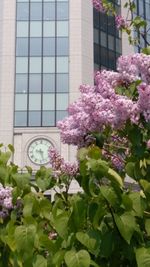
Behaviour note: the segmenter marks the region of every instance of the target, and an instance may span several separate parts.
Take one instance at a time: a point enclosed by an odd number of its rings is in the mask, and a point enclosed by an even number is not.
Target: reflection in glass
[[[30,22],[30,37],[41,37],[42,35],[42,22],[35,21],[31,21],[33,22]]]
[[[68,92],[69,90],[69,79],[68,74],[57,74],[57,92]]]
[[[41,94],[29,94],[29,110],[41,110]]]
[[[17,57],[16,60],[16,73],[27,73],[28,71],[28,57]]]
[[[43,94],[43,110],[55,110],[55,95],[53,94]]]
[[[16,94],[15,105],[15,110],[18,111],[26,110],[27,108],[27,94]]]
[[[59,110],[66,110],[68,106],[68,94],[62,93],[63,94],[60,93],[58,94],[57,95],[57,99],[56,103],[57,101],[57,105],[56,109]]]
[[[44,57],[43,60],[43,73],[55,73],[55,57]]]
[[[68,36],[68,21],[58,21],[57,24],[57,36],[66,37]]]
[[[16,55],[19,56],[28,56],[28,38],[17,38],[16,45]]]
[[[28,24],[30,23],[26,22],[22,22],[18,21],[17,24],[17,37],[28,37]]]
[[[46,56],[54,56],[55,54],[55,38],[43,38],[43,55]]]
[[[44,34],[43,32],[44,37],[54,37],[55,35],[55,21],[51,21],[49,22],[45,21],[44,24]]]
[[[53,111],[43,111],[42,116],[43,114],[42,119],[42,126],[55,126],[55,112]]]
[[[16,92],[25,93],[27,93],[28,77],[27,74],[16,74]]]
[[[39,57],[30,57],[30,73],[41,73],[41,58]]]
[[[57,73],[68,73],[69,70],[68,67],[69,69],[68,64],[68,57],[57,57]]]
[[[57,20],[68,20],[68,3],[59,3],[58,1],[57,6]]]
[[[17,6],[17,20],[28,20],[29,16],[29,4],[27,3],[18,3]]]
[[[30,74],[29,77],[29,92],[41,92],[41,74]]]
[[[30,6],[30,20],[41,20],[42,18],[42,3],[31,3]]]
[[[43,92],[54,92],[55,90],[55,74],[43,74]]]
[[[29,114],[29,126],[41,126],[41,112],[39,111],[30,111]]]
[[[66,111],[56,111],[56,123],[61,120],[68,116],[68,112]]]
[[[33,56],[41,56],[42,52],[42,38],[30,38],[30,55]]]
[[[55,20],[55,3],[54,2],[52,3],[44,3],[44,20]]]
[[[19,126],[23,126],[21,127],[26,126],[27,126],[27,112],[25,111],[16,111],[15,114],[15,125],[16,127]]]
[[[64,55],[62,56],[67,56],[69,51],[69,43],[68,38],[57,38],[57,55],[59,56]]]

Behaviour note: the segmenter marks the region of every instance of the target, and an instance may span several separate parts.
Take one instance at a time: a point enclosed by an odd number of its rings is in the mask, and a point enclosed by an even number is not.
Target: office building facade
[[[3,0],[0,3],[0,18],[1,22],[0,27],[1,38],[0,49],[0,58],[1,62],[0,69],[0,140],[6,146],[10,143],[14,145],[15,149],[14,162],[22,168],[26,165],[29,165],[36,169],[41,165],[46,165],[48,161],[44,154],[48,146],[52,145],[58,149],[65,159],[73,161],[75,158],[75,152],[73,148],[61,143],[59,132],[56,126],[58,120],[67,115],[66,109],[69,103],[72,103],[79,95],[79,85],[85,83],[92,84],[94,70],[106,68],[115,70],[116,66],[116,61],[121,53],[126,54],[133,53],[134,49],[129,45],[126,37],[123,33],[122,40],[118,30],[116,30],[114,19],[92,9],[92,0]],[[149,19],[149,2],[137,0],[137,14],[140,15],[142,4],[144,18]],[[114,1],[115,9],[120,10],[119,1]],[[121,13],[126,16],[123,6],[126,1],[122,0]]]
[[[69,103],[73,102],[79,95],[79,85],[85,83],[91,83],[93,79],[93,27],[92,23],[93,17],[93,13],[91,0],[84,1],[79,0],[4,0],[0,2],[0,17],[1,23],[0,30],[1,34],[0,55],[1,62],[0,79],[0,140],[6,146],[10,143],[14,145],[15,149],[14,161],[22,168],[26,165],[30,165],[33,169],[37,169],[41,165],[45,165],[48,161],[45,155],[45,151],[49,145],[56,147],[65,158],[67,160],[74,160],[74,149],[62,144],[60,140],[59,132],[56,126],[57,121],[67,115],[66,109]]]

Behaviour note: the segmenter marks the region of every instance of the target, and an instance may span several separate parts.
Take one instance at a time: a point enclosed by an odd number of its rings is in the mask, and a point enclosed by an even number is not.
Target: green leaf
[[[92,171],[96,176],[96,178],[101,178],[107,175],[109,169],[108,164],[107,162],[100,159],[98,160],[93,159],[89,159],[87,163],[88,169]]]
[[[128,244],[130,244],[130,241],[134,231],[135,231],[136,225],[135,219],[134,216],[130,215],[132,214],[128,212],[125,212],[125,213],[120,216],[119,216],[116,214],[114,214],[114,216],[115,222],[121,235]]]
[[[100,190],[103,196],[111,206],[115,207],[118,203],[118,199],[117,195],[114,190],[114,189],[108,186],[102,186],[101,185]]]
[[[13,179],[15,182],[18,188],[24,190],[26,187],[27,186],[29,185],[30,179],[31,177],[29,173],[23,174],[21,174],[17,173],[12,175]]]
[[[43,256],[39,255],[37,255],[37,257],[36,255],[33,263],[33,267],[47,267],[47,261]]]
[[[17,226],[15,232],[14,237],[16,242],[16,246],[18,251],[29,251],[27,252],[32,253],[34,245],[35,236],[36,232],[36,228],[35,225],[29,225],[27,226]]]
[[[62,211],[64,212],[60,212],[62,213],[58,215],[54,218],[54,226],[57,232],[60,236],[61,237],[65,239],[67,237],[68,233],[68,221],[69,219],[68,212]]]
[[[100,254],[104,256],[105,257],[110,257],[113,250],[114,242],[114,237],[115,237],[112,231],[109,230],[109,232],[103,233],[101,239],[101,243]]]
[[[50,217],[50,214],[52,207],[51,203],[48,199],[44,198],[40,200],[39,205],[39,212],[41,217],[44,218],[48,219],[49,221]]]
[[[119,174],[112,169],[110,167],[109,169],[106,177],[113,183],[111,184],[118,185],[116,186],[122,188],[123,186],[123,181]]]
[[[9,144],[8,146],[9,150],[13,153],[15,152],[15,150],[13,146],[14,145]]]
[[[71,250],[72,251],[68,251],[65,255],[65,261],[67,266],[70,267],[89,267],[90,265],[90,256],[88,252],[84,250],[81,250],[78,252]]]
[[[129,196],[132,201],[132,205],[135,212],[135,215],[141,217],[143,216],[144,209],[143,208],[141,200],[141,196],[140,196],[139,192],[133,192],[129,194]]]
[[[134,179],[134,173],[135,163],[133,162],[128,162],[125,167],[125,170],[128,176]]]
[[[149,237],[150,235],[150,219],[146,219],[145,222],[145,228],[148,235]]]
[[[87,205],[85,200],[79,195],[73,195],[69,200],[70,203],[72,208],[72,211],[69,223],[70,225],[70,221],[73,228],[72,231],[77,230],[75,231],[79,231],[79,230],[84,224],[86,219],[86,215]]]
[[[11,155],[11,152],[9,151],[5,152],[1,152],[0,157],[0,165],[6,165],[7,164],[9,159],[10,159]]]
[[[140,248],[135,251],[136,253],[136,259],[138,267],[149,267],[150,265],[150,248],[146,248],[142,247],[143,248]]]
[[[97,146],[93,145],[89,147],[88,152],[88,157],[94,159],[100,159],[102,152],[101,154],[101,149]]]
[[[86,232],[88,233],[80,232],[76,233],[76,237],[80,243],[84,245],[90,252],[96,256],[97,255],[98,255],[100,244],[100,237],[98,232],[94,231],[90,230],[92,231]]]
[[[62,261],[63,262],[66,251],[65,250],[61,250],[59,251],[53,256],[53,260],[52,261],[54,265],[54,266],[59,267],[63,266],[62,265]]]
[[[150,46],[147,47],[142,49],[142,53],[147,54],[145,55],[150,55]]]
[[[77,159],[80,161],[82,161],[86,159],[87,157],[88,152],[88,148],[82,148],[78,150],[77,155]]]

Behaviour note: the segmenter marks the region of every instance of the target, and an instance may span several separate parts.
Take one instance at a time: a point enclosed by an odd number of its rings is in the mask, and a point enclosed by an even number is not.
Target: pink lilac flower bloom
[[[103,2],[102,0],[92,0],[94,8],[99,11],[102,12],[106,12],[106,8],[104,7]]]
[[[123,128],[126,122],[129,120],[133,123],[138,124],[141,113],[148,123],[150,119],[150,56],[144,54],[140,54],[136,54],[127,56],[121,56],[118,61],[117,66],[117,72],[104,70],[95,74],[95,86],[84,85],[80,86],[80,98],[70,105],[68,109],[69,116],[62,121],[58,122],[58,127],[61,133],[61,139],[63,143],[71,144],[80,147],[85,146],[85,137],[93,132],[101,132],[108,126],[115,130]],[[137,81],[139,85],[137,88],[138,95],[134,101],[127,96],[116,93],[116,87],[121,85],[125,90],[129,90],[129,85]]]
[[[50,162],[52,166],[53,170],[57,172],[56,177],[58,173],[59,174],[64,174],[68,176],[71,176],[72,177],[77,175],[78,171],[78,165],[77,163],[65,162],[65,161],[60,155],[58,151],[54,148],[50,148],[49,153]]]
[[[7,217],[9,215],[9,211],[13,208],[12,197],[12,187],[3,187],[0,183],[0,218],[4,218],[3,219]]]
[[[126,28],[129,26],[129,25],[125,19],[126,18],[124,18],[120,15],[116,15],[115,18],[116,27],[119,29]]]

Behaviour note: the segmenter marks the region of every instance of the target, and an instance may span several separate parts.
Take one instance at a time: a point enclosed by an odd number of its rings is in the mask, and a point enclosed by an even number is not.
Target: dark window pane
[[[55,20],[55,3],[44,3],[44,20]]]
[[[27,86],[28,76],[25,74],[16,74],[16,92],[23,93],[27,93]]]
[[[99,64],[100,60],[100,49],[99,45],[95,44],[94,45],[94,62],[98,64]]]
[[[27,112],[15,112],[15,126],[21,126],[19,127],[27,126]]]
[[[55,54],[55,38],[43,38],[43,55],[46,56],[54,56]]]
[[[42,39],[40,38],[30,38],[30,55],[33,56],[40,56],[42,53]]]
[[[31,3],[30,10],[30,20],[41,20],[42,18],[42,3]]]
[[[69,79],[68,74],[57,74],[57,92],[68,92],[69,90]]]
[[[116,29],[114,17],[110,16],[108,16],[108,33],[114,35],[115,35]]]
[[[68,55],[69,49],[69,43],[68,38],[57,38],[57,55],[61,56],[62,55]]]
[[[56,122],[57,122],[63,119],[68,116],[68,112],[66,111],[57,111],[56,114]]]
[[[54,92],[55,90],[55,75],[53,74],[43,74],[43,92]]]
[[[107,66],[108,62],[107,61],[108,56],[108,52],[106,48],[101,47],[100,49],[101,53],[101,59],[100,64],[106,66]]]
[[[108,49],[113,50],[115,49],[114,38],[114,36],[110,35],[108,35]]]
[[[111,51],[110,50],[108,54],[109,60],[109,68],[111,69],[115,69],[116,65],[115,53]]]
[[[17,20],[28,20],[29,16],[29,4],[27,3],[18,3],[17,6]]]
[[[100,34],[100,44],[105,47],[107,47],[107,36],[105,32],[101,31]]]
[[[16,55],[19,56],[28,56],[28,38],[17,38],[16,45]]]
[[[29,126],[41,126],[41,112],[39,111],[30,111],[29,114]]]
[[[94,9],[94,27],[99,28],[100,24],[99,17],[99,13],[100,12],[96,11],[96,9]]]
[[[58,2],[57,5],[57,20],[67,20],[68,18],[68,3],[64,3]]]
[[[94,43],[100,44],[99,43],[99,30],[98,29],[94,29]]]
[[[42,121],[42,126],[55,126],[55,112],[53,111],[43,111],[42,116],[43,114]]]
[[[39,74],[30,74],[29,79],[29,91],[32,92],[41,92],[41,75]]]
[[[116,39],[116,51],[119,53],[121,53],[121,40],[120,39]]]
[[[106,31],[107,29],[107,15],[103,13],[100,13],[100,26],[101,30]]]

